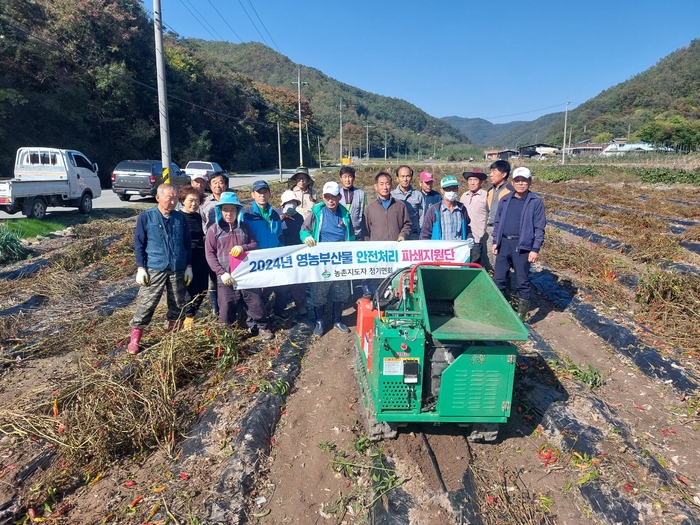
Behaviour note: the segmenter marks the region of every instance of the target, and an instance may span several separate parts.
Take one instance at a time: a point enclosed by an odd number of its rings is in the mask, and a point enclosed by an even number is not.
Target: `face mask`
[[[283,213],[290,215],[295,214],[296,204],[291,203],[287,204],[283,207]]]
[[[457,196],[457,192],[451,191],[444,193],[444,198],[449,202],[453,202],[456,200]]]

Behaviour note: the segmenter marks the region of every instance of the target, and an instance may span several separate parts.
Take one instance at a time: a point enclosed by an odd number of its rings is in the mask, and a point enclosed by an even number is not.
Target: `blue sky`
[[[236,42],[263,41],[297,63],[320,70],[331,77],[364,90],[409,101],[433,116],[483,117],[495,123],[534,119],[547,113],[563,110],[568,100],[573,108],[603,91],[647,69],[662,58],[700,36],[700,0],[634,0],[630,2],[591,0],[584,2],[492,0],[422,0],[341,2],[332,0],[161,0],[164,24],[182,36]],[[147,9],[152,10],[152,0],[144,0]]]

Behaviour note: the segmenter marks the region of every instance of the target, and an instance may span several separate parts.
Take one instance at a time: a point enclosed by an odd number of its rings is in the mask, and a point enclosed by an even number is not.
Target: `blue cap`
[[[235,205],[241,209],[242,205],[239,200],[236,193],[230,191],[226,191],[222,193],[219,201],[215,203],[215,207],[216,206],[220,207],[227,204],[231,204]]]
[[[258,180],[253,183],[252,187],[252,191],[257,192],[262,189],[270,189],[269,186],[266,181],[262,180]]]

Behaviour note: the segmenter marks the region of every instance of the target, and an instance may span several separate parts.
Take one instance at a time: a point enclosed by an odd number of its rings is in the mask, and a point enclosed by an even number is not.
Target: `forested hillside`
[[[572,132],[572,142],[590,138],[595,142],[604,142],[614,137],[626,137],[631,132],[631,140],[643,140],[684,149],[697,148],[700,143],[700,39],[695,39],[688,46],[680,49],[659,61],[656,65],[628,80],[604,91],[597,96],[585,102],[569,113],[569,128]],[[547,143],[562,144],[564,121],[554,123],[546,138]],[[624,60],[624,55],[610,55],[609,60]]]
[[[515,127],[526,122],[520,121],[516,121],[499,124],[495,124],[482,118],[467,118],[456,116],[441,117],[441,119],[457,129],[467,136],[468,136],[471,142],[484,146],[500,145],[494,143],[494,138],[502,135]]]
[[[15,150],[20,146],[37,145],[79,149],[99,165],[103,185],[108,184],[109,173],[120,160],[131,158],[160,158],[159,124],[156,85],[153,25],[140,0],[13,0],[0,3],[0,32],[3,36],[0,57],[0,176],[11,176]],[[249,78],[209,64],[180,44],[172,34],[165,39],[172,153],[175,162],[181,163],[198,158],[209,158],[230,170],[263,168],[277,165],[276,115],[296,110],[296,95],[286,90],[255,85]],[[298,130],[283,125],[283,154],[286,166],[298,164]]]
[[[314,116],[315,124],[324,135],[328,143],[327,154],[338,156],[340,102],[343,101],[343,142],[345,153],[352,147],[365,149],[367,130],[364,125],[370,125],[371,156],[383,156],[385,131],[390,154],[408,151],[414,155],[420,147],[424,156],[431,156],[436,147],[459,143],[468,143],[467,137],[445,122],[429,115],[412,104],[400,99],[373,94],[335,80],[313,68],[301,66],[302,81],[309,83],[302,87],[302,97],[308,100]],[[211,63],[220,63],[235,71],[248,75],[257,82],[273,86],[297,89],[289,83],[297,80],[297,65],[286,57],[260,43],[235,44],[194,39],[187,39],[182,42]]]

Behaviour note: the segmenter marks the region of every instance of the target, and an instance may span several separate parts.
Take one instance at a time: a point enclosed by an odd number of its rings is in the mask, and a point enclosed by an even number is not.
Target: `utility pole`
[[[317,136],[318,146],[318,156],[319,168],[321,168],[322,167],[321,156],[320,140],[320,136]]]
[[[385,132],[384,149],[384,159],[386,163],[387,157],[387,131],[385,128]]]
[[[302,126],[301,119],[302,121],[301,108],[301,94],[300,90],[302,84],[300,74],[300,66],[298,66],[298,80],[295,82],[291,82],[292,84],[296,83],[298,87],[298,115],[299,137],[299,150],[300,166],[303,166],[303,153],[302,130]],[[303,84],[308,84],[308,82],[303,82]]]
[[[306,133],[307,143],[307,147],[309,150],[310,152],[310,142],[308,128],[308,121],[305,121]]]
[[[565,115],[564,132],[563,138],[562,159],[562,164],[566,163],[565,162],[566,137],[567,126],[568,112],[568,107],[570,102],[567,102],[566,105]]]
[[[279,172],[280,178],[280,182],[283,182],[283,175],[282,164],[281,149],[280,128],[280,124],[278,119],[277,124],[277,130],[278,150]]]
[[[365,127],[366,127],[366,142],[367,151],[366,153],[367,157],[367,161],[368,163],[370,158],[369,143],[369,128],[375,126],[371,126],[367,123]]]
[[[340,127],[339,136],[340,144],[339,148],[340,158],[340,163],[342,166],[343,154],[343,134],[342,113],[342,99],[341,97],[339,106],[340,114]]]
[[[161,152],[162,168],[166,179],[169,183],[169,178],[171,163],[171,153],[169,131],[169,121],[167,99],[167,92],[165,68],[165,62],[163,48],[162,16],[160,0],[153,0],[156,63],[157,69],[157,79],[160,125]]]
[[[631,123],[628,123],[628,130],[627,137],[627,141],[629,144],[629,140],[631,129]]]

